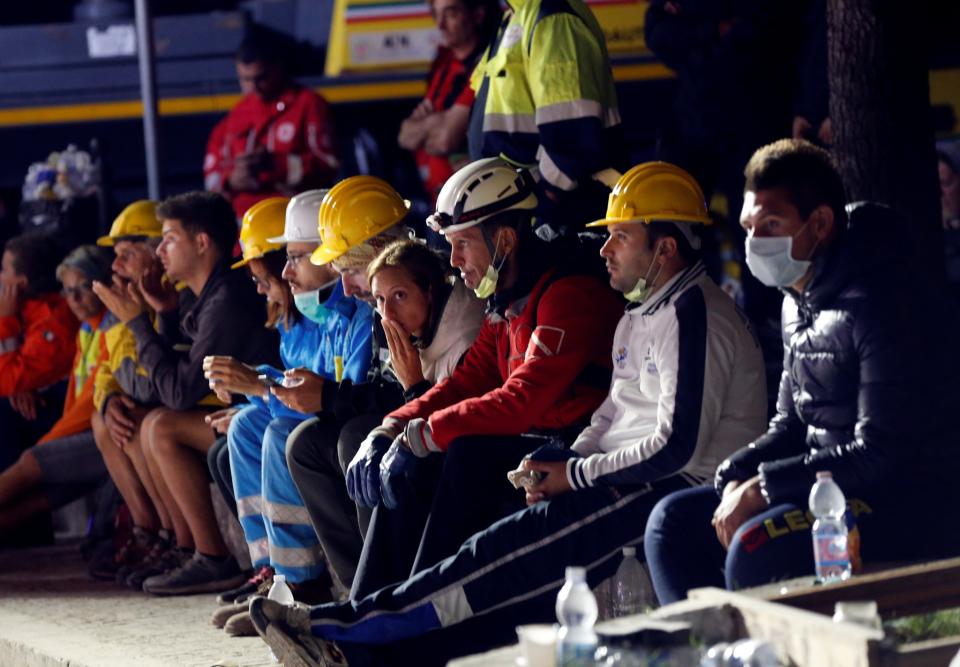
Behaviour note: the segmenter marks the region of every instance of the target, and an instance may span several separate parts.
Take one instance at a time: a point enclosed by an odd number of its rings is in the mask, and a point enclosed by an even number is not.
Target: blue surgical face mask
[[[803,228],[791,236],[771,237],[757,237],[751,236],[746,239],[745,255],[747,264],[750,270],[759,281],[765,285],[772,287],[786,287],[794,284],[806,274],[812,262],[808,260],[795,260],[792,255],[792,247],[794,238]]]
[[[321,289],[317,289],[312,291],[296,293],[294,295],[294,304],[298,311],[306,318],[318,324],[324,324],[329,315],[329,311],[319,300]]]

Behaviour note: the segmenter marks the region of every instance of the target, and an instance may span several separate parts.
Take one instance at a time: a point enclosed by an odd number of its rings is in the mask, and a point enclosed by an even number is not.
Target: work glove
[[[433,439],[430,425],[424,418],[416,418],[409,421],[404,428],[403,434],[407,448],[416,456],[420,458],[428,456],[429,454],[441,451],[440,447],[435,443]]]
[[[388,509],[394,510],[403,503],[404,496],[409,492],[410,480],[416,467],[419,463],[418,457],[404,445],[405,436],[401,435],[396,438],[380,462],[380,490],[383,504]]]
[[[379,465],[385,454],[389,449],[398,431],[397,424],[385,424],[376,428],[368,434],[348,466],[346,473],[346,480],[347,492],[351,499],[360,506],[371,508],[376,506],[380,499],[380,476]]]

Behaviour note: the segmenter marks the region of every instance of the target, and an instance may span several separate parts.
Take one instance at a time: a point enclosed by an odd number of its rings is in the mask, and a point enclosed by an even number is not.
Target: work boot
[[[88,573],[94,579],[104,581],[115,580],[117,573],[122,567],[141,562],[149,553],[158,539],[156,535],[142,528],[134,526],[126,542],[116,552],[112,549],[102,550],[93,557],[88,567]]]
[[[147,578],[143,583],[143,591],[156,595],[180,595],[222,591],[238,585],[244,581],[245,576],[234,558],[230,555],[220,558],[208,556],[195,551],[193,556],[181,566],[166,573]]]
[[[142,590],[143,582],[151,577],[163,574],[179,567],[192,557],[194,552],[190,549],[184,549],[174,546],[169,546],[165,549],[157,548],[148,560],[145,560],[142,564],[130,571],[123,583],[128,587],[135,590]]]
[[[270,647],[279,662],[286,667],[346,667],[347,661],[334,642],[315,637],[310,632],[310,607],[301,603],[286,605],[258,596],[250,600],[250,617],[256,631]]]

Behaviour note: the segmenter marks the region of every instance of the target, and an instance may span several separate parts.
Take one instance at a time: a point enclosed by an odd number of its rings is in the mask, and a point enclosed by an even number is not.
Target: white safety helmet
[[[463,230],[510,210],[534,211],[537,206],[534,177],[526,169],[518,168],[500,158],[486,158],[468,164],[451,176],[442,187],[437,200],[436,212],[427,218],[428,227],[441,234]]]
[[[303,242],[308,243],[321,243],[318,227],[319,211],[321,202],[329,189],[312,189],[294,196],[289,202],[286,209],[283,236],[268,238],[269,242],[282,244]]]

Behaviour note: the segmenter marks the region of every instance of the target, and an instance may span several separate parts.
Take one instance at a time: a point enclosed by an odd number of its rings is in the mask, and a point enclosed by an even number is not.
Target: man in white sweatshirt
[[[612,354],[613,376],[610,392],[570,450],[543,447],[522,463],[522,470],[537,479],[527,487],[527,507],[467,539],[456,553],[410,578],[351,603],[285,610],[268,600],[255,601],[250,609],[255,623],[277,653],[331,649],[317,638],[336,641],[350,663],[368,660],[388,664],[401,657],[443,665],[448,658],[508,642],[516,624],[553,621],[553,607],[567,565],[585,566],[591,586],[611,575],[619,564],[622,547],[642,543],[647,516],[658,500],[671,492],[711,480],[716,465],[739,446],[762,432],[766,419],[765,377],[760,349],[744,317],[729,298],[705,274],[693,225],[709,222],[702,192],[691,176],[673,165],[660,162],[638,165],[622,176],[611,193],[606,218],[592,225],[608,227],[609,236],[601,251],[613,286],[631,302],[617,327]]]

